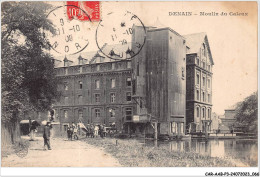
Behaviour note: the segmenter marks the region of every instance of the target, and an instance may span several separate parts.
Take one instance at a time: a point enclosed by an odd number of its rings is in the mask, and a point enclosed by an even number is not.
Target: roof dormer
[[[64,61],[64,67],[68,67],[74,62],[72,61],[67,59],[66,55],[63,61]]]
[[[81,55],[78,57],[78,65],[82,65],[87,63],[88,59],[83,58]]]

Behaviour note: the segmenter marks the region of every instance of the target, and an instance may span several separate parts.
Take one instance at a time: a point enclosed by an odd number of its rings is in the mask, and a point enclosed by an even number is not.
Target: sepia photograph
[[[37,1],[1,1],[1,167],[189,167],[237,167],[258,167],[258,5],[256,1],[213,1],[191,1],[169,1],[165,2],[155,1]],[[247,172],[238,175],[259,176],[259,171]],[[211,169],[201,175],[216,176]],[[219,168],[227,176],[236,175]]]

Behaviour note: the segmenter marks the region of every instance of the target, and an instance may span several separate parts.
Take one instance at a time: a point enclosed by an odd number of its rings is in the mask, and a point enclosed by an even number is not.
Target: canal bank
[[[123,139],[108,138],[104,139],[100,138],[93,139],[91,138],[80,140],[87,143],[103,149],[108,153],[109,153],[119,160],[119,162],[122,166],[129,167],[228,167],[247,166],[246,164],[240,163],[232,159],[227,159],[216,157],[212,157],[208,155],[202,155],[198,153],[190,151],[181,151],[177,149],[169,149],[169,147],[161,145],[161,142],[158,142],[152,145],[148,142],[132,139]]]

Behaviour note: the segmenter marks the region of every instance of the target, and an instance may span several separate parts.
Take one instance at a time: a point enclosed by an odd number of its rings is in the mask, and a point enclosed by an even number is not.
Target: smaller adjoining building
[[[186,41],[187,42],[186,55],[187,62],[186,63],[186,122],[187,128],[190,133],[202,132],[205,133],[210,131],[211,118],[212,110],[212,79],[213,75],[212,70],[214,63],[209,44],[207,34],[205,33],[194,33],[196,34],[185,35]]]
[[[234,128],[234,124],[236,120],[235,117],[235,108],[229,108],[231,109],[226,109],[225,112],[224,116],[220,116],[221,123],[219,128],[221,133],[228,133],[232,132]]]

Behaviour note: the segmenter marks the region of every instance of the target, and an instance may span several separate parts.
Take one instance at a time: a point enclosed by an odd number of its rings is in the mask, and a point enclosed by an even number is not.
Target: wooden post
[[[156,140],[154,140],[154,145],[157,149],[158,145],[158,141]]]
[[[146,126],[145,124],[144,133],[144,143],[145,145],[145,141],[146,131]]]
[[[208,139],[208,123],[206,122],[204,122],[205,132],[205,138]]]
[[[154,139],[157,140],[158,138],[158,133],[157,126],[158,128],[157,124],[158,126],[158,122],[155,122],[155,127],[154,125],[155,133]]]

